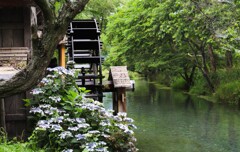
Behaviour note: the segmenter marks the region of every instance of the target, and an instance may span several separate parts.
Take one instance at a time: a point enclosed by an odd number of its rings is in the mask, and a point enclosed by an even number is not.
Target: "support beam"
[[[65,52],[66,48],[65,50],[65,46],[62,42],[62,44],[60,44],[60,49],[59,58],[59,62],[60,66],[64,67],[65,69],[66,65]]]
[[[117,114],[119,112],[127,112],[127,108],[126,93],[126,88],[117,88],[115,92],[113,92],[113,109],[115,114]]]
[[[4,98],[1,98],[0,103],[0,127],[2,127],[5,131],[6,129],[6,124],[5,117],[6,113],[5,115],[5,109]]]

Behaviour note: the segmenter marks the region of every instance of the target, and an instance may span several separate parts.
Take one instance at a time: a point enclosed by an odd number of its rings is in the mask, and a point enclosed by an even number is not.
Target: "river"
[[[127,92],[128,112],[128,116],[135,120],[135,124],[138,128],[135,132],[137,140],[137,147],[139,148],[139,152],[240,152],[240,110],[235,106],[228,106],[209,102],[199,98],[189,96],[185,94],[172,90],[160,89],[155,85],[144,80],[138,80],[136,83],[136,88],[134,92]],[[104,101],[104,103],[107,108],[111,108],[111,94],[106,94]]]

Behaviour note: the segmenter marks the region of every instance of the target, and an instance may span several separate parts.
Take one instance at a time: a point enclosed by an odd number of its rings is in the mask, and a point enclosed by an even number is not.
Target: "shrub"
[[[191,87],[189,92],[190,94],[201,95],[206,95],[210,94],[211,91],[209,90],[207,85],[205,81],[205,80],[202,79],[204,78],[200,78],[197,80],[195,80],[194,86]]]
[[[174,89],[183,90],[187,90],[188,88],[186,81],[182,78],[177,78],[173,83],[172,81],[171,87]]]
[[[236,104],[239,103],[240,99],[240,81],[233,81],[228,83],[222,84],[220,85],[216,91],[215,96],[217,100],[217,101],[221,102],[232,103]]]
[[[23,143],[23,141],[19,140],[16,139],[18,138],[14,138],[10,140],[8,139],[7,134],[5,131],[5,129],[1,128],[0,129],[0,152],[34,152],[33,150],[27,147],[27,143]],[[39,152],[43,152],[43,151],[38,149],[37,151]]]
[[[222,69],[217,71],[217,74],[220,82],[222,83],[226,83],[231,82],[235,80],[239,80],[240,70],[240,68],[234,68],[230,69]]]
[[[127,117],[125,113],[120,113],[116,116],[112,115],[113,111],[106,111],[102,103],[84,97],[86,90],[83,88],[79,88],[75,82],[76,72],[59,67],[48,70],[52,73],[43,79],[37,88],[32,91],[33,99],[25,101],[32,106],[30,113],[32,113],[37,121],[36,127],[29,139],[32,147],[36,146],[46,149],[46,151],[79,152],[77,151],[90,152],[92,151],[97,152],[132,152],[137,151],[135,145],[136,139],[134,136],[133,128],[137,128],[132,124],[133,120]]]

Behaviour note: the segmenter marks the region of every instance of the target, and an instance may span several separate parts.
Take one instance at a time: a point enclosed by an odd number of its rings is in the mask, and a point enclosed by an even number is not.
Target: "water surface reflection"
[[[136,131],[136,136],[138,140],[138,147],[141,152],[217,152],[239,152],[240,144],[240,115],[239,108],[237,108],[215,104],[205,101],[202,99],[192,97],[175,91],[158,89],[155,85],[142,80],[140,81],[136,81],[136,88],[135,92],[129,92],[127,96],[128,100],[128,116],[133,118],[138,128]],[[107,95],[105,101],[105,105],[111,108],[111,96]]]

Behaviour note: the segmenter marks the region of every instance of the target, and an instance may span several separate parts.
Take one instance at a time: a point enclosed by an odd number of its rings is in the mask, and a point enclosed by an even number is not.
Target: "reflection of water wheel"
[[[75,63],[75,68],[80,70],[80,73],[78,77],[77,82],[78,86],[83,87],[92,91],[86,96],[89,97],[96,99],[94,100],[102,101],[103,94],[102,89],[103,91],[102,78],[103,78],[102,73],[102,69],[101,64],[102,60],[100,52],[101,52],[100,32],[97,21],[95,20],[75,20],[77,21],[72,21],[69,26],[67,35],[68,37],[68,60],[70,61],[74,61]]]

